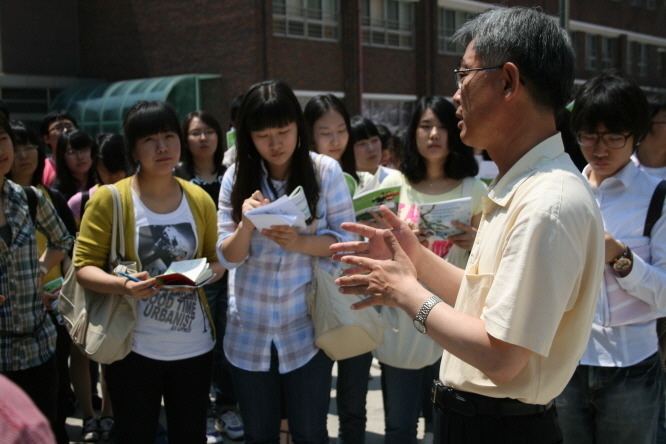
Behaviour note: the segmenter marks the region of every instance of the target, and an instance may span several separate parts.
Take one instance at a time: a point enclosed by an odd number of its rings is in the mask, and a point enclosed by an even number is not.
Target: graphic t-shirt
[[[183,359],[203,354],[212,349],[214,343],[206,315],[196,290],[188,291],[161,290],[154,297],[137,301],[137,321],[134,331],[132,351],[152,359],[169,360]],[[167,214],[157,214],[145,207],[136,193],[132,190],[136,226],[135,241],[143,270],[149,272],[153,276],[163,273],[173,261],[193,259],[197,248],[197,237],[194,219],[186,198],[182,199],[181,203],[175,211]]]

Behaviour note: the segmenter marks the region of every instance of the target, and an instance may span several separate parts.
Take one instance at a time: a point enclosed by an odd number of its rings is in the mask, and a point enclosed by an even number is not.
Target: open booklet
[[[379,212],[379,206],[384,205],[395,212],[399,201],[401,186],[397,185],[373,189],[369,191],[359,193],[353,197],[353,204],[357,222],[358,221],[374,220],[371,212]]]
[[[446,239],[449,235],[459,234],[464,232],[452,224],[453,221],[459,221],[466,224],[470,224],[472,209],[471,197],[466,197],[435,203],[421,204],[417,205],[419,216],[418,226],[428,239],[432,245],[433,241]]]
[[[288,196],[285,195],[266,205],[251,210],[245,213],[258,230],[267,229],[274,225],[280,225],[295,226],[301,228],[306,228],[306,221],[311,215],[305,193],[300,185]]]
[[[208,283],[215,275],[210,268],[206,258],[186,260],[172,262],[164,273],[154,277],[162,284],[162,288],[179,288],[183,287],[194,288],[202,286]]]

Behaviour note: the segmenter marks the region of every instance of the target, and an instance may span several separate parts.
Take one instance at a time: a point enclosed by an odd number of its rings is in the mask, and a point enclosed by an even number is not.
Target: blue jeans
[[[354,357],[338,361],[338,371],[336,391],[336,399],[339,422],[338,444],[361,444],[365,443],[366,415],[366,401],[370,368],[372,361],[372,353],[367,353]]]
[[[306,365],[285,374],[279,374],[277,349],[271,346],[271,365],[267,372],[257,372],[244,370],[232,365],[231,370],[240,407],[243,418],[246,444],[279,444],[279,438],[281,414],[280,409],[280,391],[284,393],[289,428],[293,441],[297,444],[328,444],[327,419],[329,404],[333,361],[328,358],[323,351],[319,351]]]
[[[425,375],[430,367],[439,365],[439,361],[431,365],[420,369],[402,369],[385,364],[381,364],[382,370],[382,388],[384,401],[385,419],[385,444],[416,444],[417,427],[418,419],[422,409],[422,402],[425,389],[424,385]]]
[[[555,399],[560,423],[565,443],[642,444],[655,443],[659,410],[663,399],[662,377],[658,352],[633,366],[625,367],[600,367],[579,365],[570,381],[561,395]]]

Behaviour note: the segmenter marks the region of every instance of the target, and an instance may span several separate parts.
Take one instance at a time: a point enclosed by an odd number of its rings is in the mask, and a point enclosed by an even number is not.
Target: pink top
[[[12,444],[32,444],[36,443],[51,444],[56,442],[48,421],[31,400],[20,388],[7,378],[0,374],[0,408],[0,435],[3,443]]]
[[[46,158],[42,176],[42,183],[48,187],[52,186],[55,180],[56,174],[55,162],[50,158]]]

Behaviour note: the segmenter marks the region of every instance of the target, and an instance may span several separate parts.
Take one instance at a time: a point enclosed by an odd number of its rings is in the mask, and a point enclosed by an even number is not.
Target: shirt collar
[[[625,189],[629,189],[639,172],[639,170],[633,161],[629,161],[626,166],[621,169],[612,176],[605,179],[599,187],[596,187],[590,183],[591,188],[599,188],[601,189],[611,187],[619,186]],[[583,170],[583,174],[589,183],[589,178],[591,170],[589,163]]]
[[[497,205],[502,206],[506,206],[521,183],[541,168],[545,164],[564,154],[564,146],[559,132],[554,135],[546,139],[535,146],[524,155],[511,167],[499,181],[492,183],[487,197]]]

